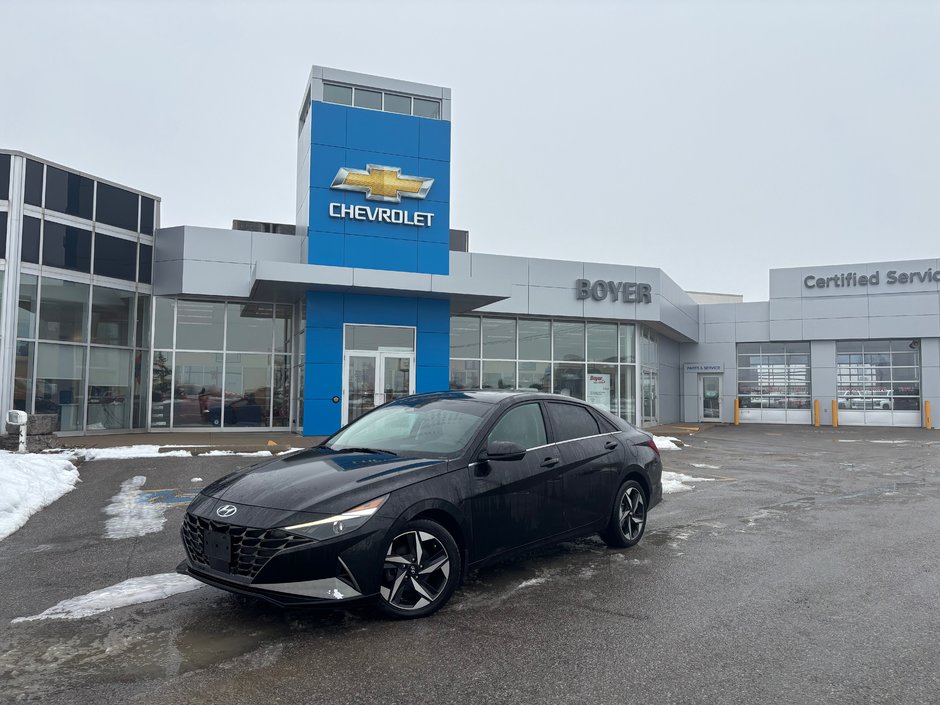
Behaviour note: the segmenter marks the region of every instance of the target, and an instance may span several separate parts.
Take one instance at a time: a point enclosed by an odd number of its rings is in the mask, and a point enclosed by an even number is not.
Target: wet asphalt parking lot
[[[183,555],[177,533],[185,502],[168,502],[163,530],[135,538],[105,539],[105,508],[127,478],[146,476],[142,490],[174,490],[161,496],[179,499],[251,459],[236,457],[101,461],[81,465],[82,483],[0,543],[0,700],[49,703],[300,703],[940,703],[940,530],[939,433],[915,429],[832,429],[721,426],[688,437],[685,449],[663,452],[665,469],[712,480],[690,482],[694,489],[670,495],[651,513],[646,538],[634,549],[610,550],[595,538],[567,543],[471,574],[448,606],[432,618],[409,622],[386,622],[364,607],[350,611],[285,611],[244,601],[209,587],[80,619],[10,623],[13,618],[38,614],[58,602],[138,576],[172,572]]]

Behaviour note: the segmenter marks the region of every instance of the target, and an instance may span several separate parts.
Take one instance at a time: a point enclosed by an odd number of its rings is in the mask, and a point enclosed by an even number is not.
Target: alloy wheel
[[[434,602],[441,594],[447,585],[450,574],[450,558],[442,542],[432,534],[422,530],[411,530],[398,535],[390,543],[383,567],[383,575],[380,593],[384,600],[394,607],[403,610],[418,610]]]
[[[645,503],[643,495],[639,488],[631,486],[626,488],[621,498],[619,510],[619,523],[624,537],[629,541],[633,541],[642,533],[645,522]]]

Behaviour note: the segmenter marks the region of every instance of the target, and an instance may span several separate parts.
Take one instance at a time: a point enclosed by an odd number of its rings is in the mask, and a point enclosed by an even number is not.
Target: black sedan
[[[661,461],[652,437],[611,414],[568,397],[521,391],[461,391],[415,395],[386,404],[357,419],[319,446],[235,472],[208,486],[189,506],[181,531],[187,557],[178,570],[213,586],[287,606],[337,603],[375,596],[386,614],[404,619],[428,615],[447,603],[465,571],[516,551],[598,532],[611,547],[629,547],[641,540],[649,512],[662,498]]]

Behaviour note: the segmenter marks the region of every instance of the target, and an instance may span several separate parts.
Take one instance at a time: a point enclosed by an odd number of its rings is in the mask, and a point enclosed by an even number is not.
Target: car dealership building
[[[921,260],[770,270],[770,301],[745,303],[737,296],[686,292],[661,269],[622,264],[524,258],[469,252],[468,233],[450,228],[451,93],[449,89],[314,66],[299,113],[296,225],[236,221],[232,230],[183,225],[163,227],[158,197],[22,153],[0,150],[0,408],[55,414],[62,433],[181,429],[288,429],[307,435],[325,435],[380,403],[417,391],[475,388],[531,388],[584,398],[643,427],[676,422],[732,421],[737,400],[741,422],[813,424],[813,402],[819,402],[821,424],[881,425],[924,426],[927,406],[940,400],[940,260]]]

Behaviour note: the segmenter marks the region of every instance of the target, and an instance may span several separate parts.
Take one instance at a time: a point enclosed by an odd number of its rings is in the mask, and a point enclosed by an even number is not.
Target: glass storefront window
[[[130,291],[94,286],[92,293],[91,342],[104,345],[125,346],[132,346],[131,333],[131,322],[135,307],[135,293]]]
[[[551,360],[551,322],[544,320],[518,320],[518,353],[520,359],[531,360]]]
[[[85,346],[39,343],[37,353],[35,413],[55,414],[59,417],[58,431],[82,431],[85,384],[84,386]]]
[[[619,324],[620,362],[625,363],[636,363],[636,326],[633,324]]]
[[[172,349],[174,342],[174,315],[176,303],[175,300],[156,296],[154,304],[154,347]]]
[[[554,371],[553,392],[555,393],[573,397],[580,399],[585,399],[585,364],[576,364],[554,363]]]
[[[415,329],[411,327],[377,326],[370,325],[345,325],[345,349],[362,351],[391,350],[413,351],[415,344]]]
[[[517,388],[522,389],[529,389],[542,392],[550,392],[552,387],[551,382],[551,363],[546,362],[524,361],[518,362],[518,377]]]
[[[554,321],[553,325],[554,347],[554,361],[585,361],[585,322]],[[583,370],[582,372],[582,384],[583,382]]]
[[[481,387],[489,389],[515,389],[515,369],[516,363],[511,361],[498,361],[484,360],[482,364]]]
[[[276,304],[274,311],[274,352],[291,352],[290,345],[292,334],[293,306],[286,304]]]
[[[450,320],[450,333],[451,357],[460,358],[480,358],[480,317],[468,317],[452,316]]]
[[[38,276],[23,273],[20,278],[17,323],[17,337],[24,338],[31,338],[35,336],[36,324],[36,317],[38,310]]]
[[[33,413],[32,399],[33,381],[33,364],[34,342],[18,341],[16,345],[16,352],[14,378],[13,409]]]
[[[274,367],[272,411],[273,419],[272,425],[276,427],[288,427],[290,423],[290,397],[291,393],[290,384],[291,367],[290,356],[286,355],[274,355]]]
[[[480,389],[480,361],[476,360],[451,360],[450,365],[450,388],[458,390],[463,389]]]
[[[40,313],[38,329],[38,338],[47,340],[75,342],[82,342],[86,340],[86,328],[88,309],[89,284],[87,284],[46,277],[42,277],[40,299]]]
[[[158,350],[153,352],[153,359],[151,385],[151,426],[155,428],[160,427],[169,427],[171,422],[171,410],[173,402],[172,370],[173,352],[166,350]]]
[[[269,304],[247,303],[228,303],[227,308],[226,350],[236,351],[265,352],[271,350],[273,331],[273,306]]]
[[[176,352],[173,386],[172,411],[172,423],[174,427],[184,427],[203,426],[209,424],[209,408],[220,410],[222,402],[222,353],[206,352]]]
[[[178,300],[177,305],[176,350],[222,350],[224,337],[225,304],[218,302]]]
[[[271,388],[271,356],[262,354],[227,353],[226,358],[224,396],[224,404],[210,404],[208,410],[208,422],[217,427],[222,421],[226,427],[253,427],[270,425]]]
[[[618,415],[622,418],[631,423],[636,423],[636,401],[637,397],[636,380],[636,367],[632,365],[620,367],[620,386],[619,390],[620,400]]]
[[[486,359],[505,359],[514,360],[516,356],[516,323],[515,319],[482,318],[482,357]]]
[[[138,294],[137,298],[136,319],[136,333],[135,338],[137,347],[141,348],[145,348],[149,347],[150,340],[151,324],[150,311],[151,313],[151,297],[146,294]]]
[[[593,362],[609,362],[614,363],[618,361],[618,336],[616,324],[586,323],[587,347],[587,360]]]
[[[129,428],[133,402],[131,395],[130,381],[132,372],[133,350],[91,347],[89,361],[87,411],[87,430],[97,430]]]

